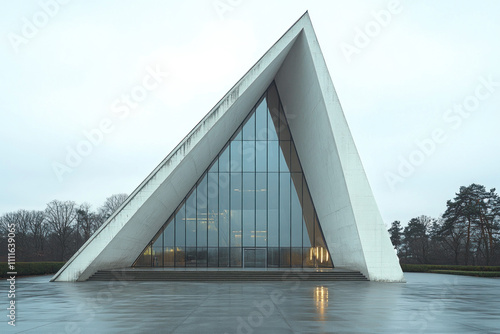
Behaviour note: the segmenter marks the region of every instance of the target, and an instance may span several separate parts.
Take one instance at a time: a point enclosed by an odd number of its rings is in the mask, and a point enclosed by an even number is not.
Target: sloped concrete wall
[[[397,256],[391,243],[378,209],[336,93],[311,24],[304,24],[304,31],[287,57],[276,77],[277,86],[289,121],[290,127],[318,215],[335,266],[359,270],[371,280],[400,282],[404,280]]]

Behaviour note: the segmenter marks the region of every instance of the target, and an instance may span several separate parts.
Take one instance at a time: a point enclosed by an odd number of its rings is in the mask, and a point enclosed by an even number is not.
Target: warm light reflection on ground
[[[327,319],[325,319],[325,314],[328,308],[328,301],[329,297],[328,292],[328,288],[326,287],[320,286],[315,288],[314,293],[314,299],[316,307],[316,310],[319,316],[319,320],[323,321]]]

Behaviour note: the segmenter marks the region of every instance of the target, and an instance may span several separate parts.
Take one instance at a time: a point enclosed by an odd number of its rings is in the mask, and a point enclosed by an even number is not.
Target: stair
[[[179,271],[173,270],[161,270],[125,269],[123,270],[100,270],[93,274],[88,280],[91,281],[110,281],[114,280],[133,281],[173,281],[214,282],[221,281],[225,282],[232,281],[283,281],[287,280],[326,281],[368,281],[366,277],[359,272],[351,271],[286,271],[282,270],[272,271],[246,271],[242,270],[234,271],[226,270],[222,271],[214,270],[202,270],[198,271],[194,270]]]

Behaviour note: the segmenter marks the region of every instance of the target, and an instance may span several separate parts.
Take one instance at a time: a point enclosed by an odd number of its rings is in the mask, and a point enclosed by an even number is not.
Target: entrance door
[[[266,249],[264,248],[245,248],[244,251],[244,261],[243,266],[247,268],[265,268],[266,266]]]

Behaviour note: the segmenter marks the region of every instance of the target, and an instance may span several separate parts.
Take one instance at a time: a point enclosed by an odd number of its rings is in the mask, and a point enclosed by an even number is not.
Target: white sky
[[[257,0],[141,1],[117,0],[104,2],[72,0],[56,9],[51,5],[52,17],[44,14],[38,1],[1,1],[0,22],[0,157],[0,214],[19,209],[42,209],[53,199],[89,202],[96,208],[111,194],[132,191],[240,78],[305,11],[309,10],[321,47],[384,221],[400,220],[404,223],[421,214],[437,217],[444,212],[447,200],[452,198],[460,186],[478,183],[490,188],[500,188],[499,168],[500,164],[500,1],[488,1],[399,1],[400,12],[391,14],[384,27],[379,25],[372,14],[390,8],[390,1],[283,1]],[[83,132],[97,128],[103,119],[111,119],[113,128],[82,162],[59,181],[52,166],[55,161],[64,164],[69,147],[73,149],[85,139]],[[110,109],[115,101],[141,83],[149,68],[158,66],[170,75],[126,116],[121,118]],[[391,187],[387,181],[387,172],[397,176],[400,159],[419,159],[417,142],[429,140],[440,129],[446,139],[436,145],[414,170]],[[369,29],[373,36],[347,60],[341,45],[355,45],[356,31]],[[464,117],[453,111],[455,105],[462,105]],[[493,81],[488,87],[480,80]],[[44,0],[40,3],[52,3],[56,0]]]

